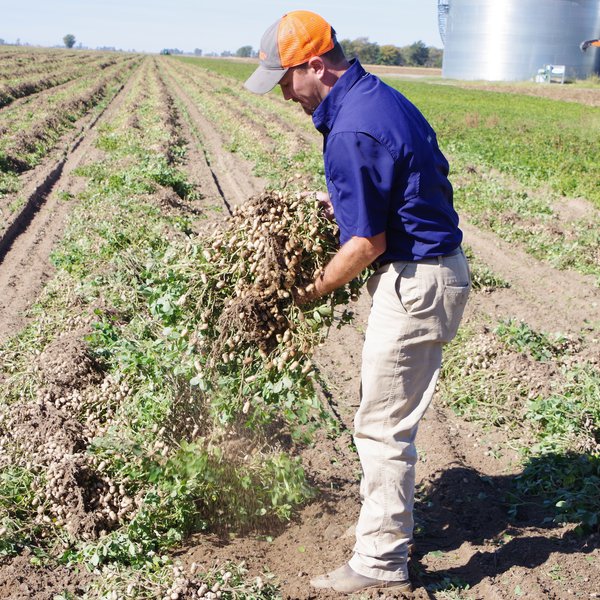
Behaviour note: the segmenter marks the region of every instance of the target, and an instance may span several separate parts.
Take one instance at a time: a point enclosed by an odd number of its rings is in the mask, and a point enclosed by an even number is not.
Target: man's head
[[[261,94],[267,93],[280,83],[286,99],[291,99],[301,104],[306,113],[311,114],[339,76],[348,65],[342,50],[335,38],[335,31],[321,16],[309,11],[293,11],[286,14],[269,28],[262,37],[259,55],[260,63],[258,68],[245,83],[245,87],[253,92]]]

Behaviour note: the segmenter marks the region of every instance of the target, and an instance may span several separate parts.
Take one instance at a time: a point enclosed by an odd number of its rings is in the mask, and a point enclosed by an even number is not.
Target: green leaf
[[[194,387],[195,386],[196,386],[202,391],[206,391],[207,389],[207,384],[202,375],[198,374],[190,380],[190,385]]]
[[[316,309],[318,313],[322,316],[332,316],[333,312],[331,306],[327,305],[322,305]]]

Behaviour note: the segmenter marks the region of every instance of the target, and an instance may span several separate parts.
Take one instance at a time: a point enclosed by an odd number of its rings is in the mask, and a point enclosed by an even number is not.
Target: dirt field
[[[504,431],[465,421],[434,401],[422,424],[417,441],[419,450],[416,548],[410,564],[415,587],[414,598],[538,599],[600,598],[600,535],[578,536],[572,527],[549,526],[539,506],[524,507],[515,517],[509,517],[501,497],[519,471],[517,455]],[[253,576],[270,572],[281,586],[283,597],[294,600],[338,597],[310,589],[309,578],[338,566],[348,559],[353,543],[352,527],[359,512],[359,464],[351,446],[352,419],[358,403],[360,349],[369,305],[365,294],[355,304],[355,324],[332,331],[327,343],[318,350],[317,363],[327,385],[320,393],[343,426],[343,435],[335,441],[323,435],[303,453],[303,464],[320,495],[295,515],[290,523],[240,537],[193,536],[176,554],[186,565],[195,561],[207,565],[224,560],[245,560]],[[94,145],[100,126],[118,111],[135,74],[99,117],[92,122],[83,120],[74,136],[63,138],[44,163],[27,175],[26,191],[32,207],[13,241],[0,258],[0,339],[5,340],[27,322],[24,313],[53,273],[48,258],[54,244],[61,236],[72,203],[59,201],[59,192],[76,195],[82,184],[73,169],[94,160],[100,152]],[[492,320],[511,317],[548,331],[577,335],[585,327],[597,330],[600,320],[599,292],[592,278],[551,268],[462,219],[465,241],[488,267],[511,284],[510,288],[472,294],[464,324],[484,333]],[[224,148],[226,142],[201,111],[181,84],[181,77],[166,60],[163,67],[175,101],[186,107],[193,119],[193,128],[182,119],[182,134],[188,143],[187,173],[202,192],[197,208],[211,205],[236,206],[263,189],[266,182],[252,176],[250,164]],[[50,600],[65,587],[85,581],[87,574],[57,571],[50,573],[34,569],[25,555],[0,565],[0,598]],[[559,99],[598,104],[597,93],[555,86],[510,89],[516,93],[538,93]],[[319,136],[293,124],[285,124],[302,143],[320,144]],[[507,366],[515,377],[523,377],[523,365],[517,361]],[[541,368],[528,374],[543,383],[548,374]],[[584,349],[600,361],[600,343]],[[263,132],[255,123],[256,138],[262,144]],[[435,592],[435,583],[444,583],[444,593]],[[238,118],[249,119],[241,110]]]

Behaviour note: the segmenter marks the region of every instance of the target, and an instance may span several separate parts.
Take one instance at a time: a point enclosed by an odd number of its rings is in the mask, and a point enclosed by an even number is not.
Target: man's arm
[[[327,294],[349,282],[356,277],[386,250],[386,233],[382,233],[372,237],[353,237],[342,246],[327,265],[322,273],[317,277],[312,285],[307,286],[306,290],[299,290],[295,298],[299,304],[307,303]]]

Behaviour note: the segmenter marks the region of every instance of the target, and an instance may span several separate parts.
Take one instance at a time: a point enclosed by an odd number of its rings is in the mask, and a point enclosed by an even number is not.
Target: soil
[[[415,598],[534,599],[600,598],[600,535],[578,536],[573,526],[550,526],[541,507],[533,505],[510,517],[501,497],[522,469],[508,433],[457,417],[435,400],[422,422],[416,443],[419,449],[416,546],[410,566]],[[303,463],[318,496],[285,524],[276,523],[252,534],[220,536],[193,535],[175,554],[186,566],[194,562],[210,567],[226,560],[245,561],[252,576],[273,577],[280,585],[284,599],[336,598],[340,595],[312,590],[309,578],[339,566],[349,558],[353,544],[353,527],[360,508],[359,489],[360,466],[352,446],[352,418],[358,404],[360,353],[369,305],[365,294],[354,305],[355,321],[341,330],[334,329],[315,357],[323,383],[319,393],[339,420],[343,433],[334,440],[322,433],[302,454]],[[535,329],[585,338],[583,353],[599,356],[600,302],[593,278],[555,269],[462,220],[465,241],[489,268],[510,283],[510,288],[472,294],[463,323],[484,335],[498,318],[522,319]],[[24,310],[34,300],[52,271],[48,257],[68,215],[69,204],[59,200],[56,191],[68,189],[75,195],[82,184],[71,173],[76,165],[95,158],[93,126],[70,154],[59,178],[41,200],[39,210],[7,250],[0,266],[0,339],[5,339],[27,323]],[[229,209],[265,187],[240,157],[223,149],[223,141],[165,66],[165,80],[175,99],[189,110],[194,124],[181,120],[181,134],[188,140],[188,172],[203,194],[195,207],[210,216],[202,227],[210,227],[216,217],[210,210],[217,201]],[[0,566],[0,598],[50,600],[65,589],[77,593],[90,575],[59,569],[51,571],[33,568],[26,554]],[[83,369],[87,377],[94,377],[93,365],[85,363],[85,349],[75,340],[62,340],[64,360],[84,361]],[[47,383],[63,388],[69,379],[56,376],[57,366],[40,357],[41,373],[54,373]],[[521,377],[524,365],[517,360],[504,366]],[[100,121],[117,111],[122,94],[115,98]],[[402,596],[374,593],[366,597],[393,598]],[[541,370],[536,376],[542,380],[552,375]]]
[[[60,336],[48,344],[38,357],[37,368],[43,386],[55,395],[66,393],[74,389],[80,389],[91,383],[97,383],[101,380],[100,369],[93,358],[88,354],[86,345],[83,338],[91,332],[87,330],[75,330]]]
[[[7,565],[0,569],[0,598],[8,598],[16,600],[29,600],[33,598],[44,598],[53,599],[58,592],[82,593],[85,584],[92,576],[84,570],[74,571],[65,567],[53,568],[41,568],[31,564],[31,555],[27,551]]]

